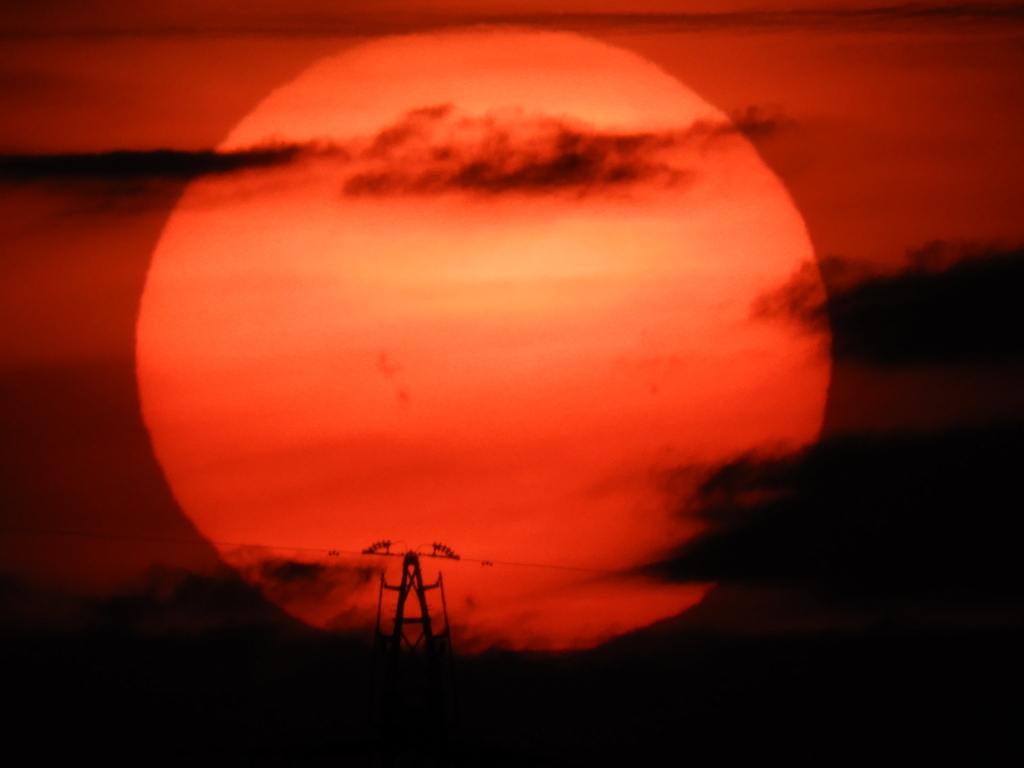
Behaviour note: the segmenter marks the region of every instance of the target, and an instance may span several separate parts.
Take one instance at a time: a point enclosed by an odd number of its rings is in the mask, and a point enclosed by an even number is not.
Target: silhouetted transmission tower
[[[443,765],[449,761],[452,751],[452,731],[457,715],[450,634],[442,577],[440,572],[434,584],[424,584],[418,552],[404,552],[401,578],[398,585],[389,585],[382,573],[374,647],[374,657],[370,707],[372,723],[378,731],[386,764],[422,762]],[[460,559],[449,547],[435,542],[426,557]],[[381,541],[364,550],[364,554],[399,555],[390,552],[391,541]],[[388,627],[384,615],[385,594],[394,594],[397,598],[391,623]],[[435,590],[440,599],[440,616],[432,615],[427,594]]]

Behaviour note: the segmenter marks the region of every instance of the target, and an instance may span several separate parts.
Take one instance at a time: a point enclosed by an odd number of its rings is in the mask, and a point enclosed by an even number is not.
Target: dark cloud
[[[641,185],[664,188],[688,183],[694,171],[681,166],[680,149],[703,150],[742,133],[761,138],[774,134],[785,121],[752,107],[737,115],[738,123],[698,121],[681,130],[654,132],[601,131],[582,123],[529,115],[513,110],[474,117],[461,114],[450,104],[414,109],[375,135],[339,143],[321,142],[259,146],[233,152],[164,150],[30,156],[0,155],[0,182],[54,184],[67,191],[80,193],[94,210],[104,198],[142,198],[159,193],[165,186],[178,190],[183,182],[201,176],[220,176],[247,171],[269,170],[298,163],[318,163],[337,176],[341,193],[348,196],[427,195],[454,193],[482,195],[567,193],[576,197],[606,192],[624,193]]]
[[[757,319],[770,319],[795,320],[816,330],[827,328],[827,296],[823,289],[821,282],[827,272],[824,259],[820,264],[804,262],[783,285],[758,297],[751,306],[751,316]]]
[[[950,598],[901,597],[888,599],[852,597],[845,599],[795,586],[761,585],[725,583],[713,586],[696,606],[677,616],[666,619],[649,629],[636,633],[643,643],[658,645],[658,636],[679,638],[698,634],[760,636],[800,633],[869,633],[882,628],[893,631],[993,629],[1024,626],[1024,607],[1007,603],[973,602]]]
[[[653,569],[669,578],[757,586],[794,587],[847,598],[894,598],[911,596],[1020,602],[1024,597],[1024,516],[1021,501],[1020,467],[1024,465],[1024,423],[958,429],[936,434],[892,436],[850,436],[828,439],[800,454],[773,458],[743,457],[711,473],[689,512],[701,515],[710,528],[685,546],[676,556]]]
[[[382,567],[358,566],[343,562],[325,562],[269,557],[239,568],[246,580],[259,585],[260,591],[276,604],[284,606],[313,604],[328,600],[341,604],[346,596],[371,588],[371,583],[382,574]],[[329,627],[344,630],[354,625],[355,607],[343,610],[329,622]]]
[[[255,148],[231,152],[219,152],[212,150],[190,151],[163,149],[144,151],[123,150],[101,153],[37,155],[0,155],[0,180],[8,182],[68,181],[87,181],[187,180],[202,175],[224,174],[251,169],[263,169],[292,163],[304,148],[296,145],[281,145]]]
[[[156,564],[107,588],[93,586],[81,589],[69,584],[59,586],[51,580],[0,573],[0,634],[42,631],[119,631],[153,633],[200,633],[240,627],[263,627],[284,632],[317,632],[289,615],[279,606],[342,597],[348,593],[365,587],[380,576],[382,568],[355,566],[343,563],[322,563],[270,557],[235,570],[219,562],[202,570]],[[82,547],[93,545],[96,541],[111,538],[134,544],[156,540],[152,538],[54,531],[34,531],[38,535],[77,538]],[[334,618],[330,628],[342,634],[351,633],[354,625],[344,614]],[[19,532],[0,527],[0,537]]]
[[[286,584],[296,581],[317,581],[327,569],[324,565],[317,563],[301,562],[289,560],[282,561],[270,561],[263,564],[261,570],[264,578]]]
[[[997,251],[965,258],[944,269],[943,248],[933,247],[914,255],[915,267],[901,275],[873,279],[829,297],[828,314],[833,334],[833,354],[885,365],[927,363],[998,362],[1022,357],[1024,346],[1024,250]]]
[[[481,118],[460,116],[450,104],[411,111],[402,120],[378,134],[358,156],[359,170],[344,182],[344,194],[357,196],[401,194],[426,195],[455,191],[489,195],[517,192],[532,194],[568,191],[581,194],[645,183],[668,187],[685,182],[691,173],[674,165],[668,153],[688,141],[709,140],[736,130],[730,125],[695,124],[685,131],[625,133],[597,131],[584,125],[548,118],[536,118],[514,113],[491,115]]]
[[[123,631],[162,634],[206,632],[240,626],[273,627],[281,631],[302,632],[306,628],[264,598],[260,592],[244,583],[240,577],[223,565],[209,573],[201,574],[177,568],[154,566],[140,577],[110,590],[105,594],[81,594],[9,576],[0,576],[0,631],[18,633],[44,631]]]
[[[785,116],[780,110],[757,105],[749,105],[745,108],[733,111],[729,116],[735,129],[752,141],[765,140],[776,136],[782,131],[795,125],[795,121]]]
[[[787,316],[814,327],[831,326],[833,357],[889,366],[931,364],[998,363],[1020,359],[1024,354],[1024,255],[1024,248],[983,250],[936,242],[908,255],[908,269],[895,275],[871,275],[864,267],[832,257],[821,263],[821,274],[830,290],[824,302],[813,265],[805,265],[785,286],[759,299],[752,310],[756,317]]]
[[[338,585],[352,583],[365,584],[381,572],[381,568],[351,566],[343,563],[326,563],[274,558],[270,558],[260,562],[253,572],[258,572],[261,581],[283,585],[308,585],[319,584],[326,588],[332,589]]]

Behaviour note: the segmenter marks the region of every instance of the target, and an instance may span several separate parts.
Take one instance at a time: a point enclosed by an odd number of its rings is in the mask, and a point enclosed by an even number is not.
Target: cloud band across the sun
[[[307,143],[273,143],[231,151],[182,151],[167,149],[80,154],[0,155],[0,184],[44,183],[72,188],[77,184],[109,184],[109,194],[141,194],[140,185],[180,182],[202,177],[219,177],[318,162],[330,163],[339,180],[339,193],[344,196],[373,197],[396,195],[430,196],[452,192],[490,197],[509,194],[538,195],[562,193],[578,196],[624,191],[641,186],[666,188],[688,183],[693,171],[680,163],[679,149],[705,149],[732,136],[768,137],[785,123],[752,107],[722,122],[699,121],[675,131],[627,132],[606,131],[552,117],[528,116],[518,112],[472,116],[462,114],[450,104],[414,109],[375,135],[342,141],[328,139]]]
[[[97,153],[32,155],[0,155],[0,180],[7,183],[96,181],[100,182],[186,180],[200,176],[226,174],[285,165],[295,160],[304,148],[297,145],[281,145],[226,152],[211,150],[190,151],[163,149],[137,151],[121,150]]]

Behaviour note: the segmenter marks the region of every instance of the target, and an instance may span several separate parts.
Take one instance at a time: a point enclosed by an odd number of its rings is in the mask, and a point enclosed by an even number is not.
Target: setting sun
[[[538,648],[585,646],[680,612],[700,598],[705,588],[616,574],[658,559],[699,530],[682,512],[688,490],[668,481],[679,467],[707,467],[752,450],[786,450],[815,440],[821,424],[831,362],[819,335],[756,316],[756,301],[814,262],[808,234],[786,190],[730,120],[675,79],[635,54],[570,33],[477,28],[381,39],[321,61],[270,95],[234,129],[218,150],[227,153],[264,147],[286,159],[261,168],[193,181],[165,226],[148,275],[137,328],[138,375],[144,415],[160,462],[179,503],[223,557],[291,613],[325,627],[368,625],[376,606],[376,583],[368,570],[387,562],[347,555],[320,558],[327,575],[314,594],[268,583],[265,551],[236,544],[272,545],[291,558],[301,548],[355,551],[382,537],[419,545],[441,540],[466,557],[593,570],[445,563],[449,610],[468,644]]]

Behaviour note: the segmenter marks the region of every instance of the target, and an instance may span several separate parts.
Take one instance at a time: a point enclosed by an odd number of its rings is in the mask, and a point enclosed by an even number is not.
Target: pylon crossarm
[[[372,554],[391,555],[390,551],[391,541],[387,540],[382,540],[373,543],[362,551],[362,554]]]
[[[444,558],[457,560],[461,559],[459,555],[454,552],[451,548],[444,544],[439,542],[436,542],[431,545],[433,551],[427,556]]]

